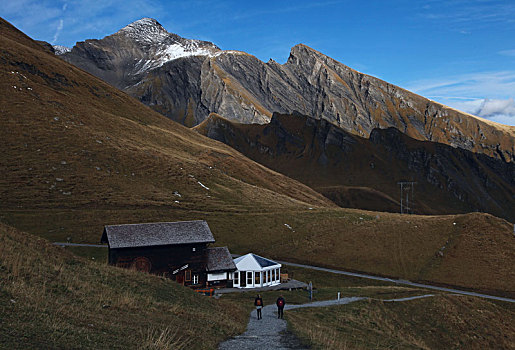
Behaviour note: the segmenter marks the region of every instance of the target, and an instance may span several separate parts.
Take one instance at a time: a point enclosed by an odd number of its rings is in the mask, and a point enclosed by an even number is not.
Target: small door
[[[238,272],[240,273],[240,286],[242,287],[246,287],[246,271],[242,271]]]

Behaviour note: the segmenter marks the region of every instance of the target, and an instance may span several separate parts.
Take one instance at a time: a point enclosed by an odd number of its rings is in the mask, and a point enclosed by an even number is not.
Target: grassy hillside
[[[64,241],[69,237],[75,242],[98,242],[104,225],[110,223],[174,220],[205,219],[214,233],[217,245],[227,245],[233,253],[243,254],[251,251],[268,257],[322,266],[346,269],[399,278],[437,283],[478,290],[489,293],[515,297],[515,250],[512,224],[490,215],[477,213],[461,215],[437,216],[404,215],[335,208],[252,212],[192,211],[150,207],[141,209],[127,207],[108,210],[95,209],[69,210],[58,209],[46,210],[21,210],[4,213],[4,219],[13,225],[55,241]],[[103,253],[91,255],[89,250],[84,251],[84,255],[95,257],[104,256],[106,248],[99,248]]]
[[[247,317],[243,309],[237,305],[199,295],[166,279],[128,270],[104,266],[76,257],[60,248],[51,245],[45,240],[0,224],[0,312],[2,320],[0,324],[0,348],[10,349],[47,348],[90,349],[95,348],[128,349],[141,348],[158,349],[180,348],[212,349],[220,340],[244,331]]]
[[[294,331],[303,338],[312,343],[316,349],[483,349],[515,349],[515,310],[513,305],[493,302],[471,297],[445,295],[405,302],[390,303],[377,300],[363,301],[339,307],[298,310],[287,312],[286,316]]]

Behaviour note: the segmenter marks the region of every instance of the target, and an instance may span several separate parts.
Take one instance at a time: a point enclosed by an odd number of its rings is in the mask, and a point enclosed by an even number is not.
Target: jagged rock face
[[[200,56],[207,57],[221,51],[216,45],[205,41],[185,39],[175,34],[169,33],[154,19],[144,18],[123,28],[116,33],[99,40],[87,40],[83,42],[79,42],[68,52],[61,53],[57,52],[64,59],[84,69],[121,89],[127,89],[143,80],[150,71],[162,67],[167,63],[182,57],[196,57]]]
[[[429,100],[376,78],[358,72],[304,45],[298,45],[292,48],[288,61],[282,65],[271,60],[265,63],[250,55],[235,51],[222,51],[211,43],[189,40],[167,32],[155,20],[143,19],[132,24],[112,35],[100,40],[89,40],[79,43],[68,53],[60,55],[65,59],[131,94],[161,113],[188,126],[196,125],[206,119],[210,113],[217,113],[230,120],[245,123],[268,123],[273,112],[286,113],[296,111],[319,119],[323,119],[353,134],[368,137],[373,129],[393,127],[415,139],[438,142],[491,156],[510,162],[515,160],[515,128],[479,119]]]
[[[415,212],[419,214],[435,214],[483,211],[515,221],[515,163],[509,163],[484,155],[438,143],[416,140],[405,135],[395,128],[373,129],[368,139],[357,136],[343,130],[330,122],[298,115],[286,115],[274,114],[270,123],[266,125],[249,125],[237,124],[213,114],[207,120],[195,128],[204,135],[227,144],[254,160],[308,185],[342,206],[383,211],[399,211],[399,192],[398,181],[415,181]]]

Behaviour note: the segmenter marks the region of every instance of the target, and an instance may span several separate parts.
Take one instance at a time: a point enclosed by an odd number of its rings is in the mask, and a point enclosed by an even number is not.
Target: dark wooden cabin
[[[215,247],[207,249],[208,253],[207,274],[207,286],[217,288],[233,287],[233,274],[237,269],[235,264],[227,247]]]
[[[206,286],[208,266],[208,244],[216,242],[206,222],[199,220],[194,221],[114,225],[105,226],[102,236],[101,241],[109,245],[109,255],[108,260],[109,264],[126,268],[131,268],[154,274],[162,274],[186,286],[202,288]]]

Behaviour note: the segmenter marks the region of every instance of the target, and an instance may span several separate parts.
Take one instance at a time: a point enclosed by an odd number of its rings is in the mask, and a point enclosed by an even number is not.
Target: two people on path
[[[255,308],[256,306],[257,318],[258,320],[262,319],[262,309],[264,305],[262,298],[260,294],[258,294],[254,302]],[[285,300],[282,295],[280,295],[276,302],[276,303],[278,310],[278,318],[283,319],[284,313],[284,307],[286,303]]]
[[[258,320],[262,319],[262,311],[263,305],[264,307],[263,301],[260,294],[258,294],[256,298],[254,303],[256,307],[257,314],[257,318]]]

